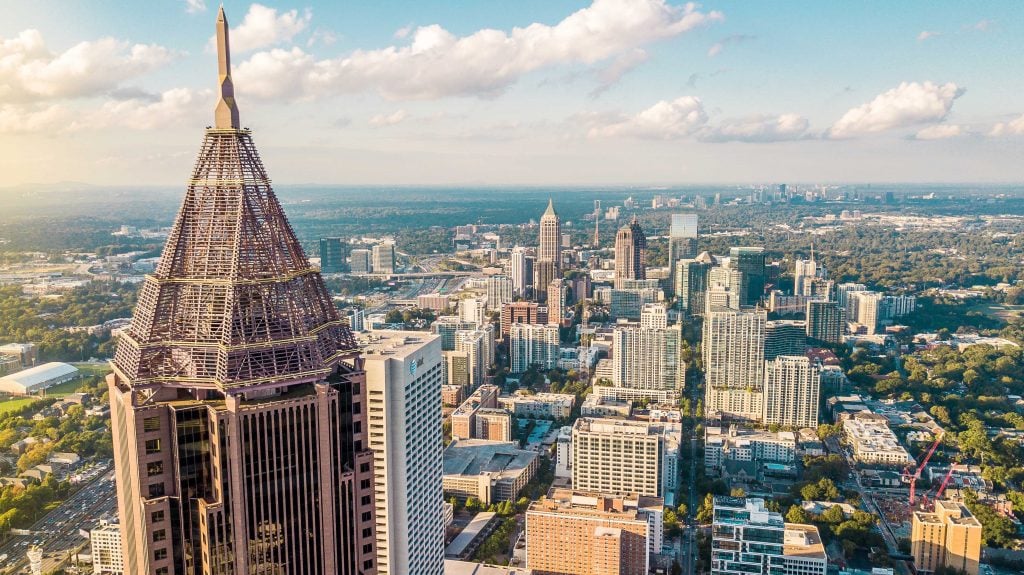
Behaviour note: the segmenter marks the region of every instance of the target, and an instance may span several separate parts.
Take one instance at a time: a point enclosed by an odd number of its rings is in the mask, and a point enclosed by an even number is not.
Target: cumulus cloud
[[[74,130],[114,128],[124,128],[142,130],[154,129],[179,123],[185,118],[195,115],[204,110],[212,110],[212,106],[203,108],[202,104],[208,103],[213,94],[210,90],[196,91],[186,88],[177,88],[162,92],[158,98],[137,98],[107,101],[97,109],[84,114],[70,126]]]
[[[205,0],[185,0],[185,8],[186,12],[191,14],[205,12],[207,8]]]
[[[72,116],[71,111],[59,104],[46,105],[48,106],[37,107],[8,105],[0,106],[0,133],[25,133],[51,131],[60,131],[67,128]]]
[[[706,54],[710,57],[714,57],[720,54],[726,47],[741,44],[752,40],[756,38],[755,36],[742,34],[729,36],[712,45]]]
[[[154,70],[169,61],[172,56],[171,50],[158,45],[133,44],[108,37],[93,41],[83,41],[59,54],[53,54],[47,48],[41,33],[37,30],[29,29],[10,39],[0,39],[0,97],[7,101],[25,101],[43,98],[68,98],[94,96],[114,89],[122,82]]]
[[[930,39],[941,35],[941,33],[936,31],[927,31],[927,30],[919,33],[916,39],[920,42],[926,41]]]
[[[376,127],[387,127],[396,125],[407,119],[409,115],[406,111],[401,109],[389,114],[380,114],[372,117],[369,121],[369,125]]]
[[[699,139],[706,142],[726,142],[731,141],[757,143],[797,140],[806,137],[809,126],[809,121],[800,115],[790,113],[776,116],[760,115],[743,118],[725,120],[718,125],[706,129],[699,135]]]
[[[940,85],[929,81],[921,83],[915,82],[903,82],[898,86],[875,97],[872,101],[849,110],[833,125],[829,132],[829,136],[835,138],[844,138],[866,133],[872,133],[939,122],[945,119],[951,110],[955,100],[966,91],[952,82]]]
[[[1024,113],[1022,115],[1008,122],[1002,122],[995,124],[989,133],[990,136],[996,137],[1016,135],[1024,135]]]
[[[625,136],[649,139],[671,140],[684,138],[692,135],[706,126],[708,117],[699,98],[691,96],[684,96],[671,101],[663,100],[633,116],[621,117],[592,126],[587,133],[591,137],[614,137]]]
[[[250,6],[240,25],[230,28],[229,34],[232,53],[243,53],[275,45],[289,41],[308,27],[312,18],[312,11],[307,9],[301,13],[295,9],[279,14],[277,9],[255,3]],[[208,43],[208,51],[215,51],[217,37],[213,36]]]
[[[525,74],[551,66],[578,64],[592,66],[620,57],[652,42],[677,35],[723,19],[718,11],[702,12],[697,5],[672,6],[664,0],[594,0],[592,4],[568,16],[555,25],[535,23],[508,31],[484,29],[466,36],[457,36],[438,25],[421,26],[410,32],[408,45],[357,51],[342,58],[317,60],[299,49],[276,49],[258,53],[235,68],[236,85],[241,93],[249,93],[261,97],[308,97],[373,90],[390,99],[431,99],[452,96],[492,97],[501,93]]]
[[[921,140],[936,140],[952,138],[964,134],[963,126],[950,124],[939,124],[927,127],[919,131],[915,134],[914,139]]]

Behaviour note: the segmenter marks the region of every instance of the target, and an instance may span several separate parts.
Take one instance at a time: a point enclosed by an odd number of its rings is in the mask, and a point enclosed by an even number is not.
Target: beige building
[[[453,439],[466,439],[475,438],[474,433],[477,428],[476,417],[479,410],[497,408],[500,390],[497,386],[489,385],[482,385],[459,406],[451,415]]]
[[[476,411],[473,438],[484,439],[495,441],[509,442],[513,440],[511,427],[512,421],[512,416],[507,410],[499,408],[483,408]]]
[[[575,401],[575,395],[571,394],[541,393],[526,394],[517,391],[514,395],[501,396],[497,399],[500,405],[518,417],[527,417],[553,419],[566,419],[570,417]]]
[[[93,563],[93,573],[97,575],[120,575],[124,573],[124,563],[120,529],[118,524],[101,521],[99,526],[89,531],[90,546]]]
[[[547,497],[532,503],[526,514],[527,566],[536,575],[569,575],[645,575],[649,570],[649,553],[660,551],[662,544],[662,512],[663,502],[660,498],[631,495],[616,497],[554,488]]]
[[[679,466],[679,446],[681,438],[681,425],[673,422],[652,422],[580,417],[574,424],[572,438],[572,485],[577,489],[601,493],[618,494],[637,493],[641,495],[663,497],[668,505],[675,505],[675,492],[678,486]]]
[[[764,310],[751,308],[740,310],[710,306],[704,318],[702,350],[706,375],[705,411],[709,416],[718,415],[732,419],[760,420],[763,415],[764,383],[764,351],[766,314]]]
[[[845,441],[852,446],[855,459],[860,463],[893,466],[902,466],[915,463],[915,461],[901,444],[889,427],[887,419],[883,416],[867,412],[859,412],[844,420],[842,424]]]
[[[969,575],[978,575],[982,540],[982,525],[970,512],[963,503],[947,500],[935,501],[934,513],[919,511],[914,512],[912,521],[911,548],[916,570],[920,575],[933,573],[941,566],[965,572]]]
[[[444,473],[443,482],[445,498],[454,497],[463,502],[470,497],[477,497],[484,505],[504,501],[514,501],[533,476],[539,466],[539,456],[536,452],[519,449],[515,443],[474,439],[453,441],[444,451]]]

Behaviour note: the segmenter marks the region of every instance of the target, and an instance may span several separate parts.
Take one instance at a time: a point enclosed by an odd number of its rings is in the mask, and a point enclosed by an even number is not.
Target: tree
[[[679,517],[686,517],[688,514],[688,508],[685,503],[681,503],[676,507],[676,512]]]
[[[714,495],[710,493],[706,494],[696,514],[696,519],[698,523],[705,524],[711,523],[713,520],[714,502]]]
[[[786,514],[786,521],[791,523],[806,524],[812,521],[811,515],[804,510],[801,506],[793,504],[790,507]]]
[[[680,522],[674,510],[670,508],[665,508],[663,515],[663,525],[665,533],[670,536],[678,534],[680,527]]]
[[[821,513],[820,519],[832,525],[837,525],[843,522],[845,518],[842,508],[838,505],[830,506],[825,512]]]
[[[467,498],[465,505],[465,509],[469,512],[476,513],[480,511],[482,507],[481,501],[476,497],[471,496]]]
[[[741,487],[735,487],[730,490],[730,496],[742,498],[746,496],[745,490]]]

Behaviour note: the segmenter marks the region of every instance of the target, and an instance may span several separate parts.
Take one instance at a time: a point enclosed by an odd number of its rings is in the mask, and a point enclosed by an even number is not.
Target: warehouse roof
[[[21,394],[34,393],[76,374],[80,370],[69,364],[58,362],[51,362],[20,371],[0,378],[0,392],[12,394]]]

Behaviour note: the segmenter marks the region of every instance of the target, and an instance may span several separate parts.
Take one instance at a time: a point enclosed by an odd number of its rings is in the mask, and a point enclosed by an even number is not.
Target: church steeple
[[[219,82],[219,97],[215,111],[215,127],[219,129],[236,129],[240,128],[239,114],[235,100],[231,75],[229,37],[228,25],[223,6],[221,6],[217,16],[216,27]]]

